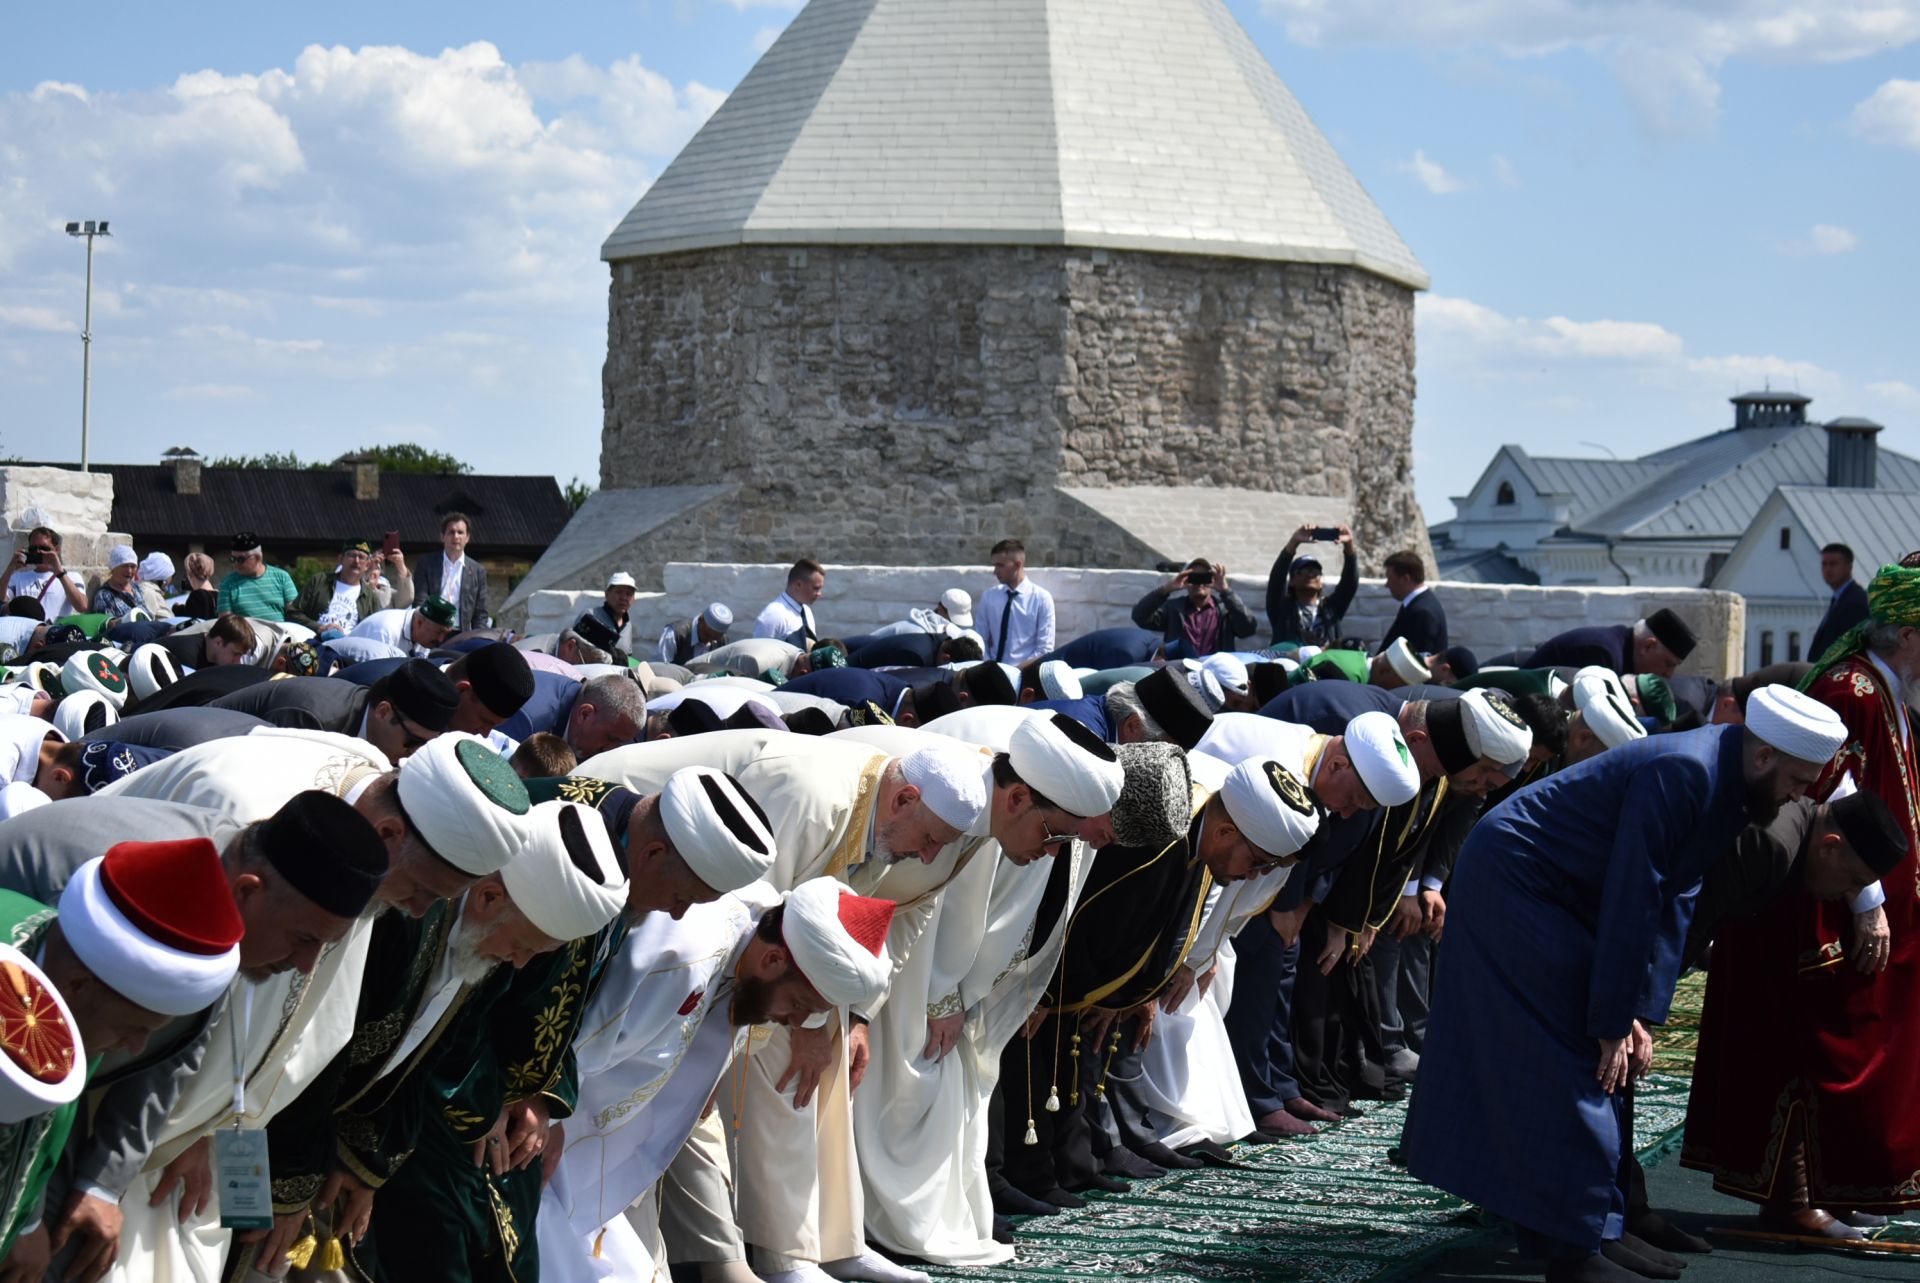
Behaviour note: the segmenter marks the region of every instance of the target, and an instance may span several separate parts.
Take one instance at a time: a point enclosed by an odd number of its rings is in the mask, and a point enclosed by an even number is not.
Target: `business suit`
[[[457,608],[457,626],[459,630],[491,627],[486,570],[469,554],[464,559]],[[418,606],[429,596],[440,596],[445,566],[444,553],[426,555],[419,560],[414,570],[412,605]]]
[[[1633,627],[1629,625],[1607,625],[1576,628],[1557,635],[1538,647],[1519,667],[1531,669],[1557,667],[1577,669],[1593,665],[1603,666],[1623,676],[1634,673]]]
[[[1851,580],[1833,596],[1825,614],[1813,635],[1806,656],[1807,660],[1815,660],[1843,634],[1867,618],[1870,608],[1865,590],[1858,582]]]
[[[213,701],[208,707],[244,712],[280,726],[323,730],[353,736],[361,735],[371,689],[336,678],[308,677],[261,683]]]
[[[155,711],[144,711],[90,733],[83,738],[90,742],[108,741],[172,751],[178,751],[214,740],[249,734],[252,730],[270,723],[258,717],[232,710],[199,706],[186,706]]]
[[[1444,650],[1448,647],[1448,633],[1444,609],[1430,588],[1403,602],[1375,654],[1381,653],[1397,639],[1404,636],[1416,654],[1425,655]]]

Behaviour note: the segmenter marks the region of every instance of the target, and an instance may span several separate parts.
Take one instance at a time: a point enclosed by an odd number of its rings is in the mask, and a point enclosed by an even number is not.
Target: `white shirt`
[[[361,587],[336,578],[331,599],[323,614],[317,622],[323,627],[335,627],[351,631],[359,622],[358,601]]]
[[[1400,599],[1398,605],[1403,608],[1408,605],[1420,595],[1427,590],[1427,584],[1416,585],[1405,597]]]
[[[756,619],[754,636],[758,638],[773,638],[783,640],[802,631],[817,639],[818,635],[810,607],[801,605],[788,593],[784,592],[766,606]]]
[[[441,581],[440,595],[455,607],[455,624],[459,625],[460,593],[464,572],[465,562],[464,554],[457,560],[448,557],[443,553],[444,570]]]
[[[85,609],[85,606],[75,607],[69,597],[54,580],[53,572],[23,568],[14,572],[8,580],[5,595],[7,601],[22,596],[30,596],[40,600],[48,621],[54,621]],[[78,582],[69,571],[65,578],[79,588]]]
[[[414,643],[411,634],[411,624],[416,611],[412,608],[375,611],[351,630],[349,636],[381,643],[413,656],[424,656],[429,653],[427,649]]]
[[[975,626],[985,640],[985,658],[1016,665],[1044,656],[1055,648],[1055,607],[1049,592],[1028,578],[1012,589],[997,582],[983,593],[974,613]],[[1003,616],[1006,620],[1007,641],[1003,652],[1000,647],[1000,632]],[[1009,591],[1012,595],[1011,608],[1008,612]]]

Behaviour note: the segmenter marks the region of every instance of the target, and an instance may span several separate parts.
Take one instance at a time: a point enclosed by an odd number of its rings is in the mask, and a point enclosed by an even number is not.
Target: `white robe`
[[[780,898],[763,882],[690,910],[677,923],[666,914],[650,914],[627,939],[585,1013],[574,1048],[579,1082],[578,1104],[566,1127],[566,1150],[543,1196],[537,1228],[542,1277],[557,1283],[576,1283],[613,1278],[651,1280],[661,1267],[623,1214],[652,1188],[685,1142],[746,1036],[726,1019],[736,968],[761,915]]]

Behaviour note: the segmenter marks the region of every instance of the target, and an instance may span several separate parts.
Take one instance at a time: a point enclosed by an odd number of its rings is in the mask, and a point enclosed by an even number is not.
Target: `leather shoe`
[[[1058,1214],[1060,1207],[1010,1185],[993,1191],[992,1201],[995,1212],[1005,1216],[1049,1216]]]
[[[1834,1214],[1854,1228],[1864,1230],[1885,1228],[1890,1223],[1887,1216],[1860,1211],[1842,1211]]]
[[[1316,1134],[1316,1129],[1307,1121],[1284,1109],[1266,1115],[1256,1121],[1256,1126],[1261,1132],[1282,1137],[1306,1136]]]
[[[1809,1207],[1790,1211],[1763,1208],[1761,1219],[1768,1227],[1786,1233],[1809,1237],[1849,1240],[1864,1240],[1864,1234],[1823,1210]]]
[[[1326,1109],[1302,1097],[1295,1097],[1285,1102],[1285,1111],[1298,1119],[1310,1122],[1324,1122],[1328,1123],[1340,1121],[1340,1115]]]

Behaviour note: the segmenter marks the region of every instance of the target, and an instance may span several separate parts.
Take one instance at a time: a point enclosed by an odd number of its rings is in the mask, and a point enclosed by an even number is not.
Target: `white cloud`
[[[1684,354],[1684,344],[1679,336],[1654,323],[1610,320],[1578,321],[1558,316],[1538,320],[1510,317],[1468,300],[1430,294],[1419,296],[1417,316],[1423,335],[1443,340],[1460,339],[1485,353],[1505,353],[1515,356],[1581,360],[1618,361],[1673,360]]]
[[[1880,85],[1871,96],[1856,106],[1851,114],[1850,124],[1857,133],[1873,142],[1920,150],[1920,81],[1892,79]]]
[[[1427,157],[1423,150],[1417,150],[1411,159],[1401,164],[1401,170],[1411,174],[1431,193],[1437,195],[1455,194],[1467,190],[1471,185],[1447,171],[1441,164]]]
[[[1864,386],[1867,392],[1889,403],[1903,407],[1920,407],[1920,389],[1900,380],[1870,382]]]
[[[0,304],[0,328],[36,331],[46,333],[79,333],[79,325],[73,320],[50,307]]]
[[[1813,227],[1811,233],[1811,244],[1815,252],[1826,255],[1849,253],[1861,244],[1858,235],[1849,229],[1834,225],[1819,224]]]
[[[1263,0],[1263,11],[1281,23],[1290,40],[1309,46],[1352,44],[1492,52],[1511,59],[1531,59],[1577,48],[1603,60],[1616,76],[1641,127],[1654,136],[1695,136],[1712,129],[1718,111],[1720,67],[1728,61],[1835,62],[1873,56],[1920,40],[1920,0],[1477,0],[1473,3],[1435,3],[1431,0]]]
[[[1496,154],[1490,158],[1496,182],[1501,186],[1507,188],[1519,188],[1522,184],[1520,177],[1511,163],[1504,155]]]

